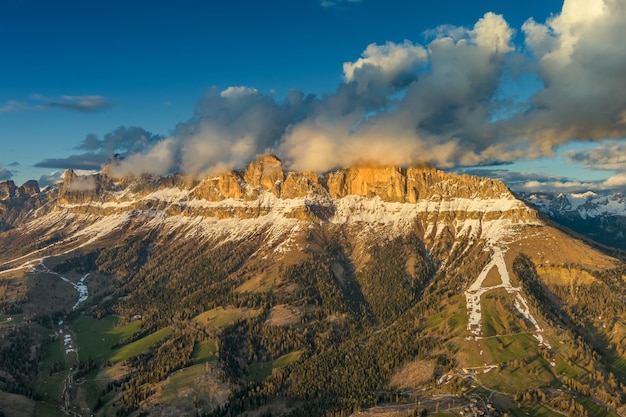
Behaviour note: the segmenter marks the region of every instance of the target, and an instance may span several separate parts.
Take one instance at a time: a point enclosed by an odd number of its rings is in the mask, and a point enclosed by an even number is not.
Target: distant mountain
[[[44,406],[75,415],[279,416],[374,415],[378,410],[407,416],[446,410],[476,415],[624,415],[626,343],[626,266],[544,221],[537,211],[513,195],[500,181],[450,174],[428,167],[355,166],[326,173],[286,172],[278,158],[266,154],[243,169],[194,180],[178,175],[164,177],[114,178],[107,170],[83,177],[69,170],[59,185],[41,190],[33,184],[22,191],[12,183],[0,185],[0,218],[4,225],[0,237],[0,412],[17,416],[7,404],[21,401],[20,410]]]
[[[588,236],[597,241],[606,245],[626,250],[626,197],[621,193],[599,194],[590,191],[585,193],[533,194],[520,194],[520,198],[528,202],[546,214],[553,220],[575,231]]]

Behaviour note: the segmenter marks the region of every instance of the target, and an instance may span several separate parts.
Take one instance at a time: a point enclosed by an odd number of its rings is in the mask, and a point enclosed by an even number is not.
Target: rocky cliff
[[[34,180],[18,188],[10,181],[0,184],[0,194],[5,200],[2,219],[6,226],[25,218],[15,215],[16,201],[22,205],[31,198],[48,202],[47,210],[67,211],[78,214],[107,215],[149,210],[161,212],[169,216],[201,217],[221,219],[232,218],[257,218],[272,213],[286,218],[340,222],[368,222],[377,216],[383,223],[391,218],[397,220],[397,212],[403,212],[406,218],[414,218],[418,214],[426,221],[445,217],[440,212],[455,213],[446,215],[448,220],[488,220],[506,218],[515,222],[536,221],[536,213],[517,200],[501,182],[472,176],[449,174],[431,167],[356,166],[338,170],[321,175],[314,172],[285,172],[281,161],[273,155],[263,155],[240,171],[234,170],[200,180],[196,180],[177,175],[165,177],[145,176],[134,178],[112,178],[106,169],[96,175],[80,176],[71,170],[67,171],[58,187],[41,192]],[[8,206],[13,208],[13,216],[8,216]]]
[[[122,201],[146,195],[160,189],[175,188],[191,190],[193,198],[211,201],[219,201],[230,199],[253,201],[268,192],[280,199],[293,199],[315,195],[338,199],[351,195],[379,199],[385,202],[415,203],[421,200],[441,201],[459,198],[474,199],[515,199],[505,185],[498,181],[473,176],[449,174],[431,167],[414,167],[406,168],[390,166],[381,167],[359,166],[342,169],[321,175],[313,172],[285,172],[281,161],[273,155],[264,155],[248,165],[243,171],[230,171],[198,181],[175,176],[166,178],[145,176],[133,179],[113,179],[104,171],[100,174],[82,177],[70,170],[65,173],[59,193],[60,204],[76,204],[103,201]]]

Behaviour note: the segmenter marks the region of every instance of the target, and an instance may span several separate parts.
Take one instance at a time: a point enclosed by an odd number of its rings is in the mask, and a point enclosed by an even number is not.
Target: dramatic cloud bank
[[[626,35],[626,8],[621,0],[565,0],[561,13],[542,23],[530,19],[516,32],[501,16],[488,12],[470,28],[443,26],[428,32],[428,40],[423,45],[409,41],[368,45],[356,61],[343,63],[343,81],[332,94],[316,97],[294,90],[281,99],[247,87],[230,87],[222,91],[213,88],[198,102],[192,119],[178,125],[170,138],[153,136],[139,128],[121,128],[101,139],[89,136],[79,148],[85,154],[72,156],[66,162],[85,169],[103,163],[116,153],[122,154],[111,171],[121,175],[181,171],[196,177],[243,166],[259,154],[273,151],[292,169],[324,171],[358,163],[396,164],[431,163],[440,167],[478,166],[551,156],[560,145],[573,141],[602,141],[626,137],[626,95],[620,93],[626,82]],[[568,158],[589,164],[611,164],[616,169],[626,169],[623,158],[616,158],[614,145],[622,155],[625,147],[607,142],[604,149],[584,154],[569,154]],[[517,81],[519,76],[537,79],[536,91],[522,91]],[[605,186],[626,183],[624,176],[616,174]],[[41,166],[60,167],[62,161],[42,161]],[[523,37],[523,46],[515,48],[514,36]],[[89,108],[90,100],[70,100]],[[328,1],[321,4],[329,7],[341,2]],[[518,94],[523,99],[511,99],[510,91]],[[535,179],[526,179],[530,187]]]
[[[82,170],[90,170],[99,169],[108,162],[118,159],[137,155],[137,157],[146,153],[150,153],[155,146],[163,146],[159,144],[164,138],[159,135],[155,135],[138,127],[126,127],[122,126],[100,138],[90,133],[76,149],[85,152],[72,155],[66,158],[52,158],[43,160],[35,165],[37,167]],[[165,173],[174,166],[170,163],[165,172],[157,165],[140,165],[131,172],[139,174],[141,170],[146,173]]]
[[[605,138],[622,138],[626,132],[626,96],[619,93],[626,83],[626,45],[620,41],[626,34],[626,27],[623,23],[626,16],[626,9],[622,0],[565,0],[561,14],[542,24],[529,20],[523,26],[526,44],[537,60],[537,74],[545,86],[531,98],[528,111],[517,116],[512,124],[514,134],[526,137],[534,146],[542,146],[543,152],[548,152],[555,146],[574,139],[593,140]]]

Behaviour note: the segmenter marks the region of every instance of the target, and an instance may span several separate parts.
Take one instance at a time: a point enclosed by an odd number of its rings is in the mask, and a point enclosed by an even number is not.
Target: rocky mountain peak
[[[18,188],[18,193],[24,197],[36,195],[36,194],[40,193],[40,188],[38,182],[35,180],[30,180],[26,182],[23,185]]]
[[[79,203],[85,201],[96,201],[98,198],[98,194],[100,179],[99,175],[80,176],[70,169],[65,172],[63,176],[63,181],[59,188],[59,202],[64,203]]]
[[[159,189],[176,187],[190,191],[192,198],[214,202],[230,199],[252,201],[259,199],[266,191],[283,200],[317,195],[326,198],[338,199],[351,195],[369,198],[380,198],[383,202],[414,203],[424,200],[444,201],[457,198],[476,199],[515,199],[502,182],[483,178],[446,173],[429,166],[412,167],[386,166],[355,166],[337,170],[324,174],[312,172],[286,172],[280,159],[270,154],[260,156],[241,171],[233,170],[197,181],[182,181],[150,178],[130,180],[126,179],[113,180],[105,174],[80,176],[70,169],[65,173],[59,195],[60,204],[94,201],[111,201],[111,193],[124,189],[136,196],[145,195]]]
[[[275,156],[270,154],[262,155],[255,161],[251,162],[245,170],[243,176],[244,181],[251,187],[255,188],[261,187],[271,191],[277,198],[280,194],[280,186],[283,182],[285,177],[281,160]]]
[[[15,197],[16,195],[17,187],[14,182],[15,181],[9,180],[5,181],[0,183],[0,199],[10,199]]]
[[[9,180],[0,183],[0,200],[8,199],[23,198],[27,198],[39,194],[40,192],[39,184],[34,180],[29,180],[19,187],[17,187],[13,180]]]

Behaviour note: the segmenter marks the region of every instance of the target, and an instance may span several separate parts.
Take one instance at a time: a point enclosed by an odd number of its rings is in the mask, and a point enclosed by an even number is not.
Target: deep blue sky
[[[220,91],[232,86],[247,86],[281,100],[292,87],[316,95],[333,94],[343,79],[343,62],[356,62],[368,44],[401,43],[406,39],[425,46],[432,37],[425,34],[443,24],[471,28],[488,10],[501,15],[516,33],[513,40],[519,53],[526,51],[521,26],[530,16],[540,23],[561,12],[562,1],[548,0],[508,1],[499,0],[422,2],[393,0],[329,1],[312,0],[286,1],[143,1],[94,0],[90,1],[4,0],[0,5],[0,130],[0,178],[11,178],[18,183],[64,168],[33,168],[35,164],[51,158],[62,159],[82,152],[76,149],[89,133],[101,137],[121,126],[138,126],[154,134],[165,136],[174,134],[177,124],[188,121],[194,115],[194,106],[213,85]],[[581,179],[600,179],[605,173],[590,171],[580,174]],[[541,160],[546,167],[543,173],[551,175],[549,164]]]

